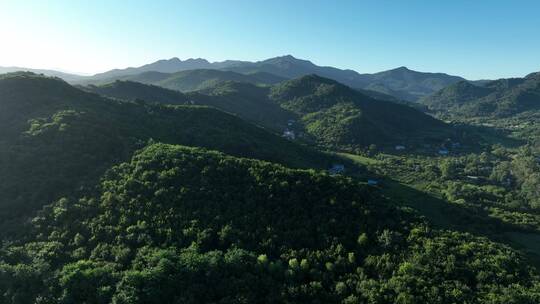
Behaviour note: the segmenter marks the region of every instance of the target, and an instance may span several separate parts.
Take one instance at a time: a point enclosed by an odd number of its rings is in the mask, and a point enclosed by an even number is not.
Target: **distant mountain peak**
[[[184,61],[185,62],[201,63],[205,63],[209,64],[209,61],[203,58],[189,58]]]
[[[286,55],[278,57],[276,58],[288,59],[292,60],[296,60],[298,59],[293,56],[289,54],[287,55]]]
[[[412,70],[405,66],[400,66],[400,67],[385,71],[379,73],[397,73],[395,72],[402,73],[419,73],[416,71]]]
[[[314,65],[311,61],[307,60],[299,59],[289,54],[290,55],[286,55],[275,57],[262,61],[264,63],[274,64],[277,63],[292,63],[297,64],[308,65],[313,66]]]

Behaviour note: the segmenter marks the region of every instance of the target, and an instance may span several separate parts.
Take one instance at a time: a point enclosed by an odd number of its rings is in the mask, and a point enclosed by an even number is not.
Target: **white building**
[[[294,140],[296,137],[294,131],[286,130],[285,130],[282,136],[290,140]]]
[[[439,149],[438,154],[443,156],[447,156],[449,154],[449,150],[445,149]]]

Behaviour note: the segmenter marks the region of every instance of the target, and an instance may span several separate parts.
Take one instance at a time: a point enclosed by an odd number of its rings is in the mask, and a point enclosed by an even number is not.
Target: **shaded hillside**
[[[281,133],[288,127],[288,121],[297,119],[297,115],[283,108],[278,104],[268,98],[269,88],[261,87],[248,83],[228,82],[224,82],[202,91],[187,94],[195,104],[209,105],[230,113],[233,113],[247,120]]]
[[[247,121],[263,126],[280,133],[287,127],[287,122],[291,119],[295,119],[296,115],[282,108],[276,103],[267,98],[268,92],[268,88],[260,87],[252,84],[228,81],[216,84],[215,86],[200,91],[185,94],[177,91],[166,89],[161,87],[134,82],[126,81],[116,81],[116,82],[101,86],[92,86],[84,87],[84,89],[101,95],[128,100],[143,100],[149,102],[154,102],[168,104],[200,105],[211,106],[226,112],[234,114]]]
[[[442,73],[429,73],[414,71],[403,67],[395,69],[377,73],[366,76],[368,79],[364,89],[379,91],[406,100],[413,101],[437,91],[450,85],[464,80],[463,78]]]
[[[204,90],[183,95],[179,92],[174,104],[178,99],[182,103],[209,105],[237,115],[242,118],[281,133],[287,129],[296,133],[297,137],[309,141],[314,141],[327,148],[350,149],[365,147],[371,144],[387,146],[409,142],[422,141],[426,139],[440,141],[451,135],[451,130],[443,123],[409,106],[371,98],[355,90],[329,79],[312,75],[280,83],[270,88],[260,87],[248,83],[228,82],[220,83]],[[144,93],[138,94],[136,89],[120,97],[131,99],[144,99],[149,101],[168,102],[172,100],[161,96],[175,93],[157,87],[145,86]]]
[[[104,78],[97,81],[86,81],[81,84],[94,85],[104,85],[118,80],[138,82],[160,86],[166,88],[183,92],[201,90],[214,86],[222,82],[229,81],[243,82],[261,85],[270,85],[278,83],[285,80],[284,78],[264,72],[258,72],[250,74],[241,74],[236,72],[205,69],[198,69],[194,70],[190,70],[173,73],[166,73],[151,71],[138,74],[108,78]]]
[[[361,93],[374,99],[389,101],[398,102],[403,102],[393,95],[392,95],[375,90],[361,89],[355,89]]]
[[[260,161],[236,158],[200,149],[160,144],[153,144],[136,153],[130,160],[111,169],[103,178],[98,190],[76,197],[64,198],[47,208],[30,223],[26,240],[15,244],[4,244],[0,253],[0,292],[14,302],[85,303],[339,303],[505,303],[509,299],[520,299],[521,303],[534,303],[540,291],[540,284],[536,270],[530,267],[521,255],[505,246],[469,234],[433,229],[408,212],[392,208],[365,186],[345,177],[333,177],[312,171],[293,170]]]
[[[113,100],[79,90],[58,79],[48,78],[27,73],[4,75],[0,79],[0,190],[3,194],[0,199],[0,219],[12,218],[27,213],[59,196],[91,186],[102,173],[112,165],[128,158],[134,150],[144,145],[150,140],[216,149],[235,155],[268,160],[296,166],[312,167],[316,166],[327,167],[333,161],[326,156],[290,142],[236,117],[208,107],[154,105]]]
[[[102,73],[97,74],[91,77],[95,81],[106,79],[116,79],[120,77],[132,75],[150,71],[165,73],[173,73],[185,70],[198,69],[207,69],[212,67],[210,63],[205,59],[198,58],[196,59],[190,58],[184,61],[183,61],[178,58],[174,57],[175,58],[159,60],[155,62],[138,67],[131,67],[123,69],[116,69]]]
[[[165,79],[155,82],[154,84],[167,88],[180,91],[192,91],[199,90],[211,87],[225,81],[233,81],[267,85],[274,84],[282,81],[286,79],[271,74],[262,72],[258,73],[254,73],[247,75],[228,71],[210,70],[190,70],[173,74]]]
[[[449,86],[428,97],[421,100],[421,103],[427,106],[429,110],[436,111],[446,111],[450,112],[457,111],[464,105],[478,99],[486,96],[495,91],[494,89],[482,86],[478,86],[466,81],[462,81]]]
[[[504,79],[488,82],[482,86],[478,86],[470,83],[462,82],[448,87],[432,95],[421,100],[429,109],[439,114],[454,117],[504,117],[528,111],[536,111],[540,109],[540,78],[539,73],[533,73],[524,78]]]
[[[314,75],[310,75],[283,83],[272,88],[271,99],[300,116],[307,132],[317,140],[321,145],[332,147],[344,147],[365,146],[371,144],[389,145],[413,140],[426,136],[443,136],[449,129],[445,124],[410,107],[394,103],[372,99],[350,88],[331,80]]]
[[[152,85],[149,85],[137,82],[127,81],[115,81],[115,82],[100,86],[96,86],[92,85],[87,87],[82,87],[82,89],[90,92],[109,97],[134,101],[140,99],[149,102],[157,102],[159,103],[176,105],[189,103],[189,98],[184,94],[180,92]]]

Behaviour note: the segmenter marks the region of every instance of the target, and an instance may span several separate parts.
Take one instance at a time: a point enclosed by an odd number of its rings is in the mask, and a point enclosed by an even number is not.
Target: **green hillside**
[[[475,85],[470,83],[462,82],[448,87],[420,101],[424,104],[431,110],[442,115],[453,117],[484,117],[503,118],[529,111],[536,111],[540,109],[540,73],[533,73],[524,78],[506,79],[502,79],[486,83],[482,86]]]
[[[275,84],[285,79],[268,73],[255,73],[248,75],[228,71],[210,70],[190,70],[172,74],[167,78],[157,82],[155,84],[163,87],[180,91],[195,91],[211,87],[221,82],[228,81],[246,82],[256,84]]]
[[[139,82],[147,84],[151,84],[178,91],[184,92],[200,90],[215,86],[222,82],[229,81],[243,82],[261,85],[270,85],[278,83],[286,79],[285,78],[264,72],[256,72],[247,74],[243,74],[230,71],[225,71],[210,69],[196,69],[192,70],[188,70],[171,73],[165,73],[153,71],[107,78],[99,78],[95,81],[91,79],[81,84],[90,85],[103,85],[113,82],[117,80]]]
[[[280,133],[288,127],[288,120],[297,120],[297,115],[283,108],[278,104],[268,98],[269,89],[266,87],[261,87],[248,83],[244,83],[228,81],[220,83],[213,87],[193,93],[187,94],[194,103],[199,104],[212,106],[227,112],[235,114],[244,119],[268,128]]]
[[[410,107],[390,102],[373,99],[334,81],[314,75],[310,75],[283,83],[273,87],[270,97],[284,108],[299,115],[307,133],[315,138],[318,143],[324,146],[335,148],[366,146],[372,144],[392,145],[427,137],[443,137],[448,135],[449,128],[443,123]]]
[[[534,303],[539,299],[540,287],[538,275],[519,254],[504,246],[468,234],[432,229],[410,213],[390,207],[363,185],[343,177],[333,177],[311,171],[293,170],[260,161],[236,158],[195,148],[153,144],[136,153],[130,160],[115,167],[105,174],[97,191],[75,197],[63,198],[47,208],[31,222],[26,241],[15,244],[4,244],[0,256],[0,288],[4,298],[13,303],[98,303],[499,303]]]
[[[180,92],[163,88],[161,87],[130,81],[118,81],[104,85],[98,86],[91,85],[87,87],[82,87],[81,89],[101,95],[109,97],[127,100],[142,100],[150,102],[156,102],[166,104],[188,104],[190,100],[186,95]]]
[[[324,147],[334,149],[353,149],[374,144],[389,146],[422,141],[427,138],[431,141],[441,141],[452,135],[450,127],[411,107],[393,102],[374,99],[335,81],[314,75],[310,75],[278,84],[271,87],[260,87],[249,83],[228,81],[217,83],[203,90],[185,95],[156,87],[132,83],[133,89],[122,88],[130,83],[119,83],[90,88],[94,92],[130,100],[137,99],[167,103],[183,103],[213,106],[224,111],[235,114],[242,118],[278,132],[289,129],[307,141],[313,141]]]
[[[212,87],[196,92],[185,93],[151,85],[128,81],[117,81],[106,85],[82,87],[84,90],[111,97],[127,100],[141,100],[166,104],[201,105],[214,107],[223,111],[234,114],[245,120],[268,128],[275,132],[281,133],[287,126],[288,120],[295,119],[296,115],[282,108],[276,103],[271,101],[267,98],[268,92],[268,88],[258,86],[253,84],[247,83],[227,81],[218,83]]]
[[[134,150],[143,146],[150,140],[216,149],[234,155],[267,160],[300,167],[328,167],[333,161],[323,154],[293,143],[233,116],[209,107],[152,105],[141,102],[125,102],[109,99],[79,90],[58,79],[44,77],[33,74],[9,74],[0,78],[0,190],[3,194],[0,198],[0,217],[4,226],[9,224],[6,219],[29,213],[63,195],[91,187],[103,172],[111,166],[130,157]]]
[[[462,77],[448,75],[443,73],[429,73],[414,71],[405,67],[401,67],[395,69],[368,75],[368,79],[364,89],[373,90],[392,95],[400,99],[411,101],[415,101],[424,96],[427,96],[435,92],[448,86],[464,80]]]
[[[202,90],[184,95],[180,93],[147,85],[125,82],[120,82],[98,87],[88,87],[93,92],[130,100],[139,99],[164,103],[208,105],[239,116],[244,119],[280,133],[286,130],[292,130],[301,140],[313,141],[326,148],[339,149],[353,149],[374,144],[389,146],[424,140],[428,137],[430,141],[441,141],[452,135],[450,128],[439,121],[408,106],[387,101],[377,100],[329,79],[311,75],[280,83],[269,88],[243,82],[221,82]]]

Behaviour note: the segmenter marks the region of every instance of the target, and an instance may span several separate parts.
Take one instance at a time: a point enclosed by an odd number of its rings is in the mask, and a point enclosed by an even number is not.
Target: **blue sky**
[[[470,79],[512,77],[520,77],[540,69],[540,1],[464,1],[458,0],[442,1],[320,1],[314,0],[280,1],[239,0],[155,1],[101,1],[60,0],[38,1],[0,0],[0,66],[22,66],[38,68],[53,68],[76,72],[93,73],[130,66],[137,66],[160,59],[175,57],[181,58],[200,57],[213,61],[229,59],[256,60],[287,54],[312,61],[317,64],[353,69],[362,73],[370,73],[402,66],[421,71],[443,72],[463,76]]]

